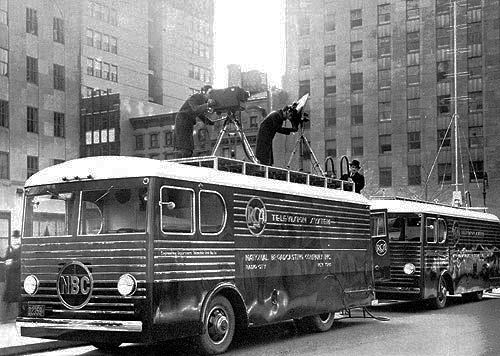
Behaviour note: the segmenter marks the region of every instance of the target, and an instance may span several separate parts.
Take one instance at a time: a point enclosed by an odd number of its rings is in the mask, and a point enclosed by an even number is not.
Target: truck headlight
[[[26,293],[30,295],[34,295],[38,290],[39,286],[39,282],[38,278],[34,275],[30,275],[25,278],[24,282],[23,287]]]
[[[406,263],[404,266],[404,270],[403,268],[405,274],[410,275],[414,273],[415,272],[415,268],[414,264],[410,263]]]
[[[119,279],[117,285],[117,289],[119,293],[123,296],[129,296],[133,294],[136,290],[137,288],[137,282],[135,278],[130,274],[126,273],[128,274],[123,274]]]

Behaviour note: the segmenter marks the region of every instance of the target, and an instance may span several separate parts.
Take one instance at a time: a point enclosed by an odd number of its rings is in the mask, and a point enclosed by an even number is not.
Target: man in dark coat
[[[273,159],[272,142],[276,133],[288,135],[292,132],[296,132],[298,129],[295,125],[291,128],[282,127],[284,122],[292,117],[292,113],[291,110],[280,109],[272,112],[267,116],[261,124],[257,135],[256,146],[256,156],[261,164],[270,165],[274,163]]]
[[[205,85],[202,89],[200,93],[195,93],[188,98],[181,107],[175,118],[174,139],[174,148],[177,152],[177,158],[181,158],[192,157],[194,148],[193,131],[197,116],[206,124],[214,124],[203,115],[209,108],[211,106],[215,104],[213,99],[208,99],[208,92],[213,88],[209,85]]]
[[[365,185],[365,180],[363,175],[359,173],[360,167],[360,163],[358,160],[354,160],[348,165],[350,166],[350,170],[349,174],[346,174],[342,175],[341,179],[347,181],[356,183],[355,184],[355,192],[359,194],[364,187]]]

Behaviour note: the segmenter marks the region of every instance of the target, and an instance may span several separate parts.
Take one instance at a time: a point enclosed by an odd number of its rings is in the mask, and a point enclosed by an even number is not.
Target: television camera
[[[284,111],[287,111],[291,113],[290,117],[290,121],[294,129],[298,130],[299,127],[303,127],[305,123],[309,121],[309,114],[303,111],[308,99],[309,95],[308,93],[303,95],[300,99],[289,105],[284,108]]]
[[[213,89],[208,92],[209,99],[215,100],[215,105],[212,106],[212,110],[215,112],[235,112],[245,110],[244,104],[250,96],[249,92],[242,89],[242,88],[235,86],[222,89]]]
[[[211,105],[211,111],[219,114],[224,112],[227,115],[222,118],[224,121],[224,125],[219,133],[212,151],[212,155],[215,155],[222,141],[223,136],[228,132],[230,126],[234,126],[241,140],[245,154],[253,163],[258,163],[258,161],[254,154],[252,149],[243,131],[239,113],[245,109],[244,104],[250,96],[249,92],[235,86],[222,89],[211,89],[208,93],[208,98],[213,100],[215,104]]]

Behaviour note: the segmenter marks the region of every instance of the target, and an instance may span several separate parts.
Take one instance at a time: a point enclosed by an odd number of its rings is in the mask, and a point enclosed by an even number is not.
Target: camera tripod
[[[304,119],[299,123],[300,129],[300,135],[297,139],[295,143],[294,147],[286,166],[287,169],[290,169],[291,163],[296,153],[298,148],[301,148],[301,150],[305,147],[308,149],[311,155],[312,167],[315,172],[322,176],[325,176],[325,173],[321,166],[310,145],[307,139],[304,134]]]
[[[215,154],[219,147],[225,134],[227,133],[230,124],[234,125],[239,136],[245,153],[248,159],[249,159],[254,163],[259,163],[259,162],[254,153],[242,129],[241,123],[239,119],[236,115],[234,111],[229,111],[225,119],[223,127],[219,133],[215,144],[212,151],[212,155],[216,155]]]

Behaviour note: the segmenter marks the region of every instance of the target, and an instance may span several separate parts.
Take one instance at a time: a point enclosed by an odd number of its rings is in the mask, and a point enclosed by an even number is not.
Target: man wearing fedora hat
[[[341,179],[344,180],[355,183],[355,191],[356,193],[360,193],[362,189],[363,189],[365,185],[365,181],[364,177],[359,171],[361,167],[360,166],[360,162],[357,160],[352,160],[349,165],[350,169],[348,174],[346,174],[342,175]]]

